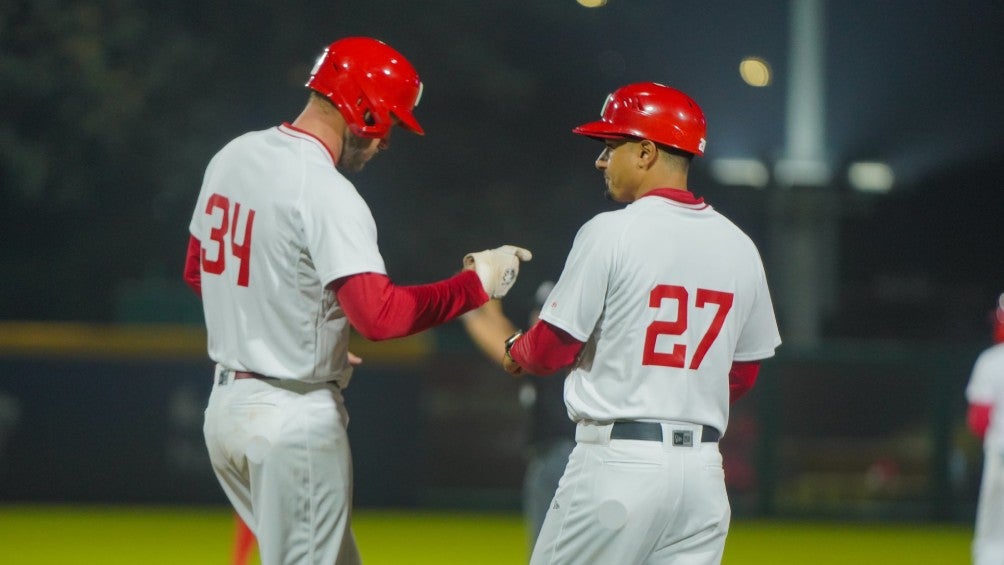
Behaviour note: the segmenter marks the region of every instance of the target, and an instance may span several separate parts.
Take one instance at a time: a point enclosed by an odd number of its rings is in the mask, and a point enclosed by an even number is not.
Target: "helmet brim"
[[[614,126],[608,122],[600,120],[600,121],[591,122],[577,127],[572,130],[573,133],[591,138],[595,140],[602,141],[608,139],[618,139],[637,140],[650,139],[641,134],[641,132],[629,131],[623,131],[623,129],[614,129]],[[670,147],[675,149],[692,155],[703,156],[703,150],[696,152],[680,147],[674,144],[665,144],[655,140],[650,140],[665,147]]]
[[[576,134],[581,135],[595,139],[622,139],[634,136],[617,131],[613,131],[611,124],[604,121],[596,121],[581,125],[571,131]]]
[[[399,110],[393,110],[392,113],[397,119],[400,126],[419,135],[424,135],[424,130],[420,125],[412,113]]]

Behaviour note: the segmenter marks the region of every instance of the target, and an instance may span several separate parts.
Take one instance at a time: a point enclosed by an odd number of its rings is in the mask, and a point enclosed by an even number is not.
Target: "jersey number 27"
[[[681,343],[675,343],[669,353],[656,351],[656,341],[660,335],[681,336],[688,330],[688,315],[689,293],[685,287],[674,285],[658,285],[650,292],[649,307],[660,308],[663,300],[675,300],[677,305],[675,321],[653,321],[647,328],[642,364],[681,368],[698,369],[711,346],[720,333],[728,313],[733,305],[734,293],[697,288],[695,306],[702,309],[711,304],[717,307],[714,318],[697,345],[689,364],[686,366],[687,346]]]
[[[219,225],[210,229],[210,239],[217,243],[217,256],[213,259],[209,259],[205,246],[201,251],[201,264],[204,272],[219,275],[223,273],[226,267],[226,251],[228,242],[230,253],[239,261],[237,284],[244,287],[248,287],[253,222],[255,215],[255,210],[248,208],[243,229],[243,237],[239,243],[237,240],[238,224],[241,217],[241,204],[234,201],[231,213],[231,201],[226,197],[219,194],[212,194],[208,200],[205,214],[213,216],[216,209],[222,210]]]

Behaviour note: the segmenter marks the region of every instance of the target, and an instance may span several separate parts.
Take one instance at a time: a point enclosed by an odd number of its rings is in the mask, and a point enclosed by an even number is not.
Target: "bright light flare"
[[[754,87],[764,87],[769,85],[771,81],[771,71],[767,62],[760,58],[756,57],[747,57],[740,62],[739,69],[740,75],[747,84]]]

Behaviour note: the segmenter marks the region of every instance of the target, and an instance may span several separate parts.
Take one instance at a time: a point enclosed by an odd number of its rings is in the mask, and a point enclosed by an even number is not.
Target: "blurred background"
[[[456,272],[464,253],[512,242],[535,252],[504,307],[515,321],[527,318],[538,283],[558,276],[578,226],[613,205],[602,199],[603,181],[592,165],[602,146],[569,131],[598,115],[606,94],[626,83],[651,80],[677,87],[695,97],[709,119],[707,156],[696,161],[690,187],[752,236],[763,254],[785,345],[764,366],[757,388],[736,405],[722,446],[735,515],[970,521],[974,514],[982,447],[966,430],[963,391],[977,353],[991,343],[990,313],[1004,285],[1004,105],[1004,4],[990,0],[741,0],[610,0],[592,8],[574,0],[200,2],[8,1],[0,6],[0,317],[0,502],[106,502],[227,504],[208,466],[201,433],[202,411],[210,386],[200,305],[181,280],[190,215],[208,159],[232,137],[295,119],[307,99],[303,84],[320,49],[338,37],[361,34],[385,40],[413,61],[426,87],[416,114],[428,135],[394,134],[392,148],[351,179],[372,208],[389,274],[400,285],[434,281]],[[457,322],[406,340],[352,343],[364,360],[348,390],[358,506],[516,509],[519,504],[527,423],[515,382],[479,354]]]

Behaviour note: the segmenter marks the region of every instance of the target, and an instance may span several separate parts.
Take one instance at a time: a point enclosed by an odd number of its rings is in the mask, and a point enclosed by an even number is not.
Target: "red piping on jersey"
[[[328,146],[319,138],[313,134],[305,130],[298,128],[287,122],[285,122],[277,128],[283,134],[290,135],[290,132],[283,131],[283,127],[287,128],[293,131],[309,137],[317,141],[325,150],[329,155],[332,160],[333,165],[337,167],[338,159]]]
[[[652,196],[660,197],[685,205],[689,208],[698,209],[698,210],[710,207],[705,203],[703,197],[696,197],[692,192],[682,189],[661,188],[654,189],[641,196],[643,197]]]
[[[510,350],[510,355],[514,361],[522,367],[526,372],[537,375],[549,375],[573,364],[584,344],[573,337],[563,330],[541,320],[514,343]]]
[[[362,273],[340,278],[329,285],[336,293],[339,303],[352,325],[364,338],[375,341],[411,335],[448,321],[487,302],[489,298],[474,270],[465,270],[450,278],[430,284],[407,286],[396,286],[386,275],[374,273]]]

